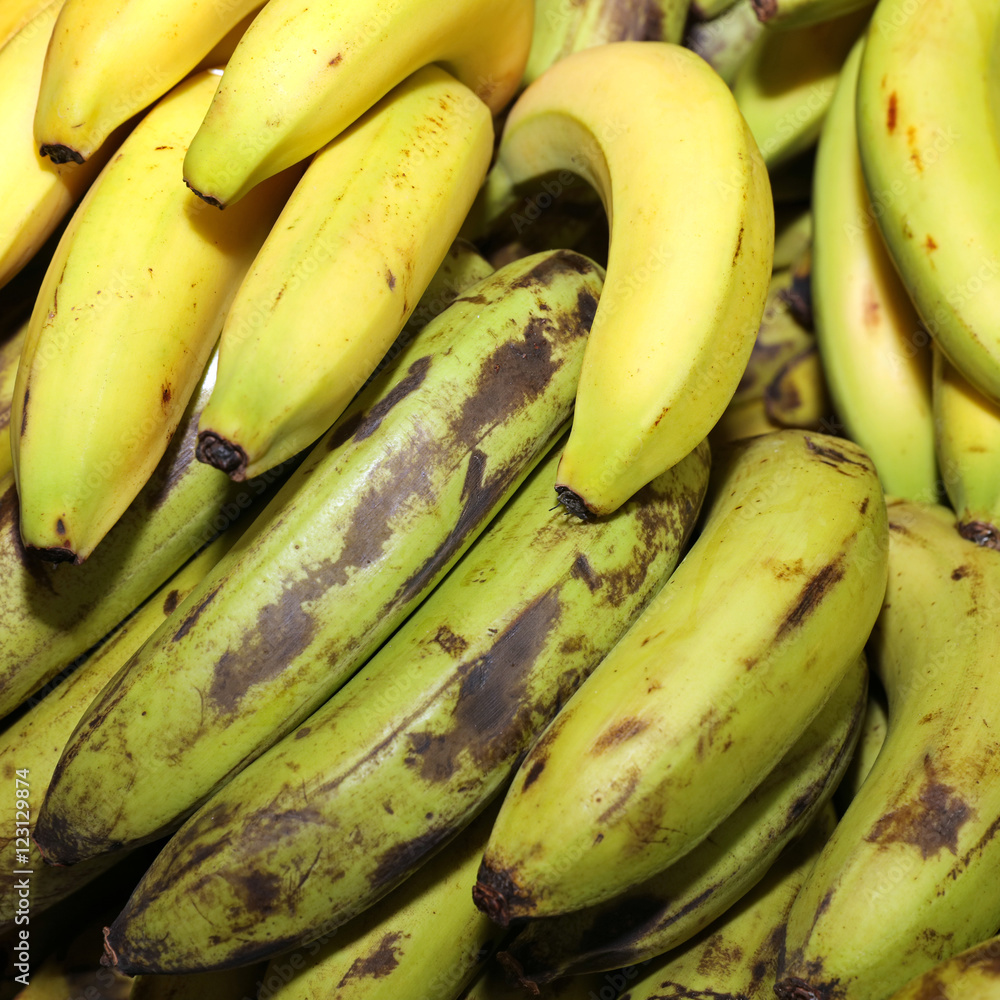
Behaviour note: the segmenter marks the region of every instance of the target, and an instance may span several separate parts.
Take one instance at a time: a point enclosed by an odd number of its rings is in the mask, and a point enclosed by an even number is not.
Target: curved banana
[[[92,163],[80,168],[54,165],[40,156],[32,138],[32,123],[48,41],[63,1],[56,0],[41,7],[0,50],[0,133],[4,138],[4,152],[0,164],[0,268],[0,288],[10,281],[37,253],[92,182],[127,130],[121,129]]]
[[[108,934],[121,966],[175,970],[231,962],[236,952],[260,954],[282,949],[311,928],[332,929],[362,910],[401,880],[500,793],[529,744],[642,609],[673,568],[697,516],[708,477],[708,453],[704,447],[649,486],[616,517],[588,526],[545,503],[560,451],[556,444],[465,557],[406,622],[345,686],[284,739],[219,790],[173,837]],[[241,929],[228,940],[211,928],[212,921],[228,921],[246,905],[229,874],[246,871],[287,887],[281,905],[254,906],[236,920]],[[273,829],[277,840],[254,832]],[[475,871],[465,887],[470,901]],[[211,876],[198,859],[210,859]]]
[[[814,236],[811,285],[816,336],[835,411],[847,436],[862,446],[874,460],[887,493],[933,503],[939,494],[931,393],[931,361],[928,336],[885,248],[865,184],[858,149],[855,109],[858,71],[864,47],[864,38],[857,42],[846,60],[820,137],[815,166],[813,193]]]
[[[872,674],[869,679],[868,697],[861,732],[858,738],[853,755],[835,792],[832,800],[839,815],[843,814],[870,772],[884,742],[888,724],[886,695],[879,679]]]
[[[816,144],[844,62],[853,44],[866,28],[873,4],[869,0],[864,8],[818,24],[781,31],[763,31],[732,81],[732,90],[741,113],[746,120],[769,171],[786,164]]]
[[[530,991],[561,977],[638,965],[682,945],[735,905],[763,878],[785,846],[800,835],[829,801],[852,756],[859,735],[866,699],[868,670],[862,654],[801,737],[749,796],[696,847],[668,868],[602,904],[547,919],[529,920],[498,956]]]
[[[873,211],[891,256],[929,334],[965,378],[993,402],[1000,402],[1000,335],[996,323],[1000,305],[1000,161],[992,61],[1000,9],[992,0],[969,0],[911,5],[910,0],[881,0],[873,16],[859,73],[857,104],[859,150]]]
[[[866,7],[871,7],[871,0],[752,0],[757,15],[770,29],[802,27],[827,21]]]
[[[801,890],[788,916],[784,960],[775,991],[780,1000],[852,997],[886,997],[917,975],[995,932],[1000,923],[1000,891],[994,877],[1000,858],[1000,740],[1000,698],[996,697],[997,665],[1000,660],[1000,552],[970,544],[957,533],[955,514],[947,508],[894,498],[889,501],[889,584],[868,648],[871,666],[882,680],[888,694],[888,730],[879,754]]]
[[[0,11],[0,49],[16,35],[44,9],[54,3],[62,4],[63,0],[6,0]]]
[[[221,328],[218,380],[200,421],[198,457],[239,480],[260,474],[312,444],[333,424],[388,351],[456,236],[486,174],[493,149],[493,126],[488,109],[469,89],[436,65],[418,70],[312,158],[240,284]],[[259,187],[232,212],[250,211]]]
[[[606,280],[586,349],[570,434],[556,480],[556,493],[565,506],[582,517],[609,514],[644,484],[682,458],[709,433],[736,387],[750,353],[767,292],[773,248],[773,209],[766,172],[726,85],[704,60],[678,45],[650,42],[615,42],[578,52],[557,62],[519,97],[507,115],[495,167],[514,184],[563,170],[581,176],[601,194],[611,230]]]
[[[916,977],[892,995],[889,1000],[967,1000],[997,1000],[1000,996],[1000,936],[992,936],[955,955]]]
[[[262,6],[262,0],[226,0],[217,3],[194,0],[66,0],[56,22],[45,59],[33,122],[33,133],[37,150],[56,164],[85,162],[103,147],[116,128],[142,112],[187,77],[199,63],[240,22]]]
[[[934,347],[933,355],[932,391],[935,443],[943,485],[951,506],[958,516],[958,531],[963,537],[978,544],[1000,550],[1000,404],[986,398],[959,373],[940,349]]]
[[[50,262],[31,316],[19,367],[11,411],[13,460],[20,501],[20,530],[24,544],[58,560],[85,561],[136,496],[163,455],[210,357],[231,300],[294,184],[297,169],[276,177],[230,214],[212,213],[177,180],[187,140],[210,102],[219,76],[210,70],[182,82],[143,117],[74,212]]]
[[[717,15],[702,21],[694,20],[687,26],[682,43],[708,62],[728,86],[732,84],[744,62],[748,59],[764,29],[755,12],[750,0],[736,0]]]
[[[506,106],[518,86],[531,43],[533,0],[462,0],[429,6],[419,0],[389,0],[374,7],[362,0],[320,0],[305,7],[293,0],[269,0],[236,46],[207,115],[193,137],[184,162],[185,182],[209,203],[222,207],[236,202],[258,183],[325,146],[406,77],[429,63],[437,63],[473,91],[495,115]],[[460,113],[475,113],[469,105]]]
[[[521,763],[496,822],[475,889],[480,904],[499,922],[564,913],[610,898],[661,871],[698,845],[767,775],[808,726],[860,654],[880,606],[886,579],[886,522],[883,495],[870,460],[856,445],[824,435],[787,429],[735,444],[714,473],[701,533],[651,605],[576,692]]]
[[[46,857],[63,864],[160,836],[318,707],[378,648],[462,554],[550,446],[551,440],[569,418],[586,335],[601,287],[601,269],[576,253],[553,251],[517,262],[478,283],[429,324],[352,405],[314,448],[237,544],[184,602],[180,622],[159,628],[84,719],[62,760],[37,817],[34,837]]]
[[[27,323],[23,323],[13,334],[0,345],[0,477],[13,472],[13,464],[10,441],[10,416],[17,370],[27,330]]]

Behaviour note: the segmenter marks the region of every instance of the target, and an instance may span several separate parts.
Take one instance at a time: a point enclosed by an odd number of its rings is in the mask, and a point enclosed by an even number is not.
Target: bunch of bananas
[[[12,809],[1,835],[0,935],[7,958],[0,999],[400,1000],[592,999],[891,1000],[1000,996],[1000,836],[1000,704],[989,695],[1000,646],[1000,113],[995,99],[1000,10],[994,0],[482,0],[294,3],[290,0],[5,0],[0,30],[0,575],[0,760]]]

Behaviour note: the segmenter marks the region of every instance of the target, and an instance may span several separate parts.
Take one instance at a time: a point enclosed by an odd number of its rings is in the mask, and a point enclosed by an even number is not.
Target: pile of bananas
[[[1000,698],[1000,482],[1000,6],[993,0],[410,0],[295,3],[291,0],[4,0],[0,28],[0,754],[8,810],[0,837],[1,998],[288,1000],[630,999],[941,1000],[1000,995]]]

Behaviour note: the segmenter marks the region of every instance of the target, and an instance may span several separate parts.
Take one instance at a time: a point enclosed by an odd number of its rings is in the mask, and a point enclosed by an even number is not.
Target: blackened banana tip
[[[568,487],[562,486],[556,486],[555,490],[559,503],[568,511],[582,520],[592,520],[593,516],[583,499],[576,493]]]
[[[53,164],[61,165],[70,162],[78,164],[84,163],[84,156],[78,151],[63,144],[55,143],[45,144],[41,144],[39,148],[39,155],[43,157],[48,157]]]
[[[488,916],[491,921],[500,926],[506,928],[509,924],[509,911],[506,899],[502,893],[478,880],[472,891],[473,901],[477,908]]]
[[[201,431],[198,436],[196,451],[196,457],[199,461],[212,466],[226,473],[236,482],[245,479],[247,460],[246,452],[238,445],[231,443],[212,431]]]

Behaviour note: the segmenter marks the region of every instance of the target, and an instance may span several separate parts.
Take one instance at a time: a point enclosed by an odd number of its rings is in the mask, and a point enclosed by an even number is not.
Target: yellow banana
[[[871,0],[753,0],[754,7],[759,18],[771,29],[800,27],[825,22],[871,5]]]
[[[873,5],[870,0],[864,8],[818,24],[777,32],[762,32],[732,82],[733,93],[740,111],[746,120],[769,170],[788,164],[792,159],[815,145],[832,98],[842,66],[854,42],[865,29]]]
[[[530,920],[498,956],[512,970],[521,983],[531,990],[560,977],[637,965],[682,945],[735,905],[764,877],[786,845],[800,835],[829,801],[849,762],[859,735],[867,689],[867,664],[861,655],[807,730],[751,794],[694,849],[663,871],[602,904],[549,919]]]
[[[498,816],[475,888],[480,904],[499,922],[564,913],[608,899],[657,873],[692,850],[761,782],[805,730],[860,654],[882,601],[886,578],[886,518],[882,491],[869,458],[853,444],[824,435],[788,429],[737,443],[714,471],[701,532],[681,563],[644,613],[571,698],[523,760]]]
[[[583,177],[601,194],[611,229],[606,281],[587,346],[570,435],[556,481],[557,494],[567,508],[584,517],[610,513],[649,480],[678,461],[708,434],[732,395],[749,356],[764,305],[773,252],[773,209],[766,172],[726,85],[704,60],[676,44],[620,41],[581,51],[560,60],[522,93],[508,113],[495,167],[515,185],[551,172],[571,172]]]
[[[179,622],[159,628],[89,711],[66,751],[39,814],[34,836],[47,858],[66,864],[161,835],[330,697],[395,629],[462,554],[548,448],[555,433],[569,418],[586,335],[601,287],[601,269],[576,253],[552,251],[513,264],[473,286],[433,321],[362,394],[314,448],[239,542],[181,605]]]
[[[125,128],[116,133],[100,156],[82,169],[54,165],[40,156],[32,136],[32,123],[48,41],[63,1],[56,0],[41,7],[0,49],[0,135],[4,135],[4,152],[0,165],[0,269],[0,288],[10,281],[40,249],[94,179],[110,154],[124,136]]]
[[[269,0],[236,46],[206,117],[192,139],[184,164],[184,179],[199,196],[220,207],[234,203],[259,182],[322,148],[405,78],[423,66],[435,62],[467,86],[496,114],[509,102],[520,80],[531,42],[533,0],[466,0],[429,6],[419,0],[390,0],[373,7],[362,0],[320,0],[305,7],[291,0]]]
[[[201,416],[198,457],[239,480],[260,474],[312,444],[334,423],[393,343],[452,243],[486,174],[493,149],[493,126],[487,107],[470,90],[438,66],[427,66],[408,78],[312,159],[237,290],[221,332],[218,376],[213,393]],[[233,212],[251,211],[258,189]]]
[[[13,472],[13,465],[10,442],[10,414],[18,365],[27,327],[25,322],[7,339],[0,346],[0,477]]]
[[[547,505],[559,449],[555,441],[548,454],[465,557],[372,659],[338,692],[300,726],[220,789],[174,836],[109,932],[109,944],[123,967],[173,970],[227,964],[236,956],[277,951],[307,933],[336,927],[386,893],[499,794],[527,746],[637,615],[674,566],[696,518],[708,477],[708,454],[704,446],[652,484],[615,517],[591,526]],[[245,907],[234,874],[248,871],[281,889],[282,902],[237,915]],[[213,922],[234,920],[241,929],[229,941],[212,929]],[[274,828],[277,840],[255,833]],[[470,902],[474,870],[465,888]]]
[[[994,55],[1000,7],[991,0],[969,0],[911,5],[910,0],[881,0],[873,16],[859,72],[857,104],[857,129],[860,155],[873,212],[897,270],[929,334],[963,376],[992,401],[1000,403],[1000,334],[995,321],[1000,309],[1000,155],[997,137]]]
[[[0,719],[10,712],[116,626],[199,549],[222,530],[259,509],[290,470],[291,465],[244,484],[236,484],[194,459],[197,414],[206,400],[214,379],[215,363],[210,363],[167,452],[155,472],[92,557],[81,566],[54,564],[23,548],[18,527],[18,502],[12,478],[0,495],[0,574],[5,584],[0,590],[0,619],[3,623],[0,645]],[[99,476],[91,484],[100,486]]]
[[[178,181],[187,139],[212,99],[218,75],[208,70],[179,84],[143,118],[87,193],[61,237],[36,300],[19,365],[11,414],[13,460],[20,501],[20,530],[24,544],[58,560],[85,561],[136,496],[163,455],[210,356],[232,297],[296,180],[297,169],[276,177],[230,214],[212,213]]]
[[[703,21],[694,20],[687,26],[682,43],[706,60],[728,85],[732,85],[743,63],[748,59],[764,29],[755,12],[750,0],[736,0],[723,11]]]
[[[62,2],[62,0],[6,0],[0,11],[0,47],[4,46],[10,39],[16,35],[44,9],[54,2]]]
[[[45,59],[33,122],[33,133],[37,150],[55,163],[84,163],[103,147],[115,129],[149,107],[192,72],[200,62],[243,19],[262,6],[261,0],[223,0],[219,2],[188,0],[66,0],[56,22]],[[197,126],[196,122],[185,136],[185,144]]]
[[[892,995],[891,1000],[997,1000],[1000,996],[1000,936],[993,936],[965,950],[916,977]]]
[[[996,665],[1000,660],[1000,552],[970,544],[957,533],[955,513],[943,507],[899,499],[889,499],[889,580],[884,603],[868,646],[871,665],[884,684],[888,698],[888,728],[882,748],[797,897],[788,917],[785,954],[775,992],[780,1000],[828,998],[883,1000],[913,977],[994,933],[1000,924],[1000,896],[994,876],[1000,858],[997,732],[1000,727],[1000,698],[995,697]]]
[[[962,376],[940,349],[935,347],[933,353],[932,392],[935,446],[941,470],[942,482],[951,506],[958,516],[958,531],[963,537],[978,544],[1000,550],[1000,404],[985,397]]]
[[[847,436],[865,448],[874,461],[886,491],[894,495],[934,502],[938,493],[931,391],[931,362],[928,336],[885,248],[865,184],[858,149],[855,109],[858,71],[864,47],[864,37],[855,44],[846,61],[821,134],[816,159],[813,194],[814,229],[811,285],[816,336],[835,411]]]
[[[763,404],[769,420],[777,427],[823,430],[831,426],[828,392],[825,377],[815,340],[811,335],[810,343],[785,363],[768,386],[763,399]]]

